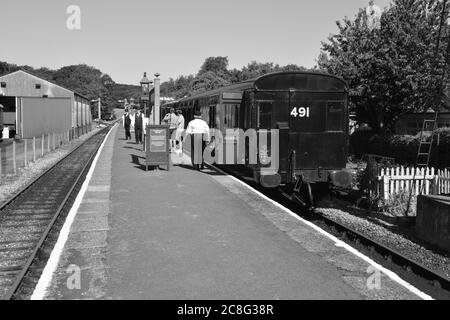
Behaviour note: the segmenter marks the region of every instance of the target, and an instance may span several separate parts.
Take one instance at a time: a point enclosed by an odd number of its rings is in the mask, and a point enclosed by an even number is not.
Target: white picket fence
[[[450,172],[448,169],[442,170],[436,170],[433,168],[413,168],[398,167],[394,168],[387,168],[381,169],[381,171],[377,178],[376,193],[383,196],[383,199],[387,200],[391,194],[399,193],[402,190],[409,190],[413,188],[412,195],[417,195],[421,192],[426,195],[433,195],[450,194]]]

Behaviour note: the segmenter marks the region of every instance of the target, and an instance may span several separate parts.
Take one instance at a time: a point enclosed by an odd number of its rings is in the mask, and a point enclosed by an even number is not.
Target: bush
[[[410,200],[410,192],[407,190],[401,190],[400,192],[390,195],[388,200],[384,200],[381,195],[373,193],[368,195],[360,199],[359,200],[358,205],[366,208],[372,211],[381,212],[385,213],[393,217],[407,217],[416,216],[417,196],[412,195]],[[407,212],[408,205],[408,201],[410,202],[408,211]]]
[[[382,211],[387,213],[395,217],[401,217],[416,216],[417,196],[411,195],[409,190],[404,189],[396,193],[389,196],[389,199],[385,200],[381,200],[380,203]],[[409,203],[409,209],[408,206],[408,201]]]
[[[414,165],[416,161],[417,153],[419,144],[419,140],[420,136],[404,135],[395,135],[389,138],[388,138],[385,145],[384,152],[391,157],[395,158],[396,162],[400,164]]]
[[[361,128],[350,136],[350,151],[356,158],[361,159],[364,154],[372,154],[394,158],[396,162],[401,165],[411,166],[416,165],[417,154],[420,141],[420,132],[416,135],[395,135],[385,138],[376,134],[369,128]],[[441,128],[436,131],[439,135],[439,145],[437,144],[438,140],[436,135],[434,136],[430,162],[430,166],[438,168],[450,167],[450,128]],[[430,134],[425,134],[423,138],[430,142]]]
[[[364,128],[360,128],[356,131],[350,136],[350,153],[353,154],[356,158],[360,158],[365,154],[370,153],[369,150],[369,141],[374,134],[372,130],[368,127],[362,127]]]
[[[397,163],[404,165],[415,165],[420,141],[420,134],[419,132],[416,136],[408,135],[395,135],[386,140],[386,144],[384,147],[386,155],[394,157]],[[430,160],[430,167],[443,168],[450,166],[450,128],[441,128],[436,131],[439,135],[439,146],[438,143],[437,135],[434,136],[432,150]],[[424,134],[423,138],[428,142],[431,138],[431,134]],[[424,145],[423,150],[426,150]]]

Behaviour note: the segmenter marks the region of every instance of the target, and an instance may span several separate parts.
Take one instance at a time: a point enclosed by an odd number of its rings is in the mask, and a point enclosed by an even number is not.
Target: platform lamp
[[[144,71],[144,75],[140,82],[142,93],[141,100],[143,101],[144,105],[144,117],[147,117],[147,101],[149,101],[150,87],[152,83],[147,77],[147,73],[145,72]]]

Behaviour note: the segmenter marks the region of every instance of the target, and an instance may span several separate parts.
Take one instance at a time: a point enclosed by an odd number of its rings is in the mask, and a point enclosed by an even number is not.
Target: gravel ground
[[[383,244],[400,252],[404,255],[416,261],[433,270],[440,272],[445,275],[450,279],[450,256],[435,252],[408,238],[407,232],[403,232],[397,226],[394,218],[389,218],[374,214],[367,214],[363,215],[361,211],[350,208],[342,208],[344,205],[337,207],[335,200],[325,200],[320,203],[320,208],[316,210],[323,215],[333,220],[351,228]]]
[[[101,129],[95,128],[94,130],[77,139],[72,141],[68,144],[47,154],[42,158],[38,159],[35,163],[30,163],[28,167],[20,169],[16,175],[8,175],[1,177],[0,186],[0,205],[2,204],[22,189],[29,183],[35,179],[49,168],[55,164],[65,156]]]

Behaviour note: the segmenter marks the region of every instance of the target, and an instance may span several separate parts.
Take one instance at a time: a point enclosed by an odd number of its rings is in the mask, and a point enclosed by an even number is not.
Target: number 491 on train
[[[304,117],[309,118],[310,116],[310,108],[308,107],[295,107],[291,112],[291,116],[295,117],[306,118]]]

